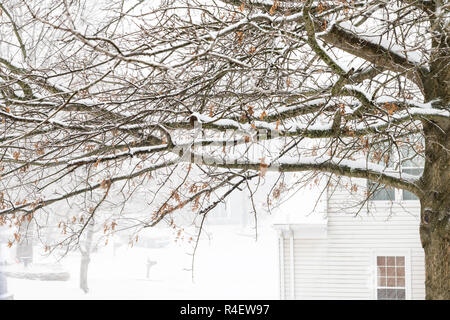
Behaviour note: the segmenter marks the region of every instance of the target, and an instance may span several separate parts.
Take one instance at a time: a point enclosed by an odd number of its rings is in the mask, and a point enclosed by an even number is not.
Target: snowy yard
[[[210,240],[205,239],[199,244],[195,265],[195,279],[192,283],[190,268],[191,261],[189,253],[191,245],[171,243],[168,247],[157,249],[132,248],[125,246],[119,247],[114,255],[112,245],[107,246],[92,256],[89,272],[89,293],[85,294],[78,288],[80,256],[72,253],[59,263],[72,274],[70,280],[65,282],[57,281],[43,281],[8,278],[8,285],[16,299],[278,299],[277,281],[278,277],[276,254],[276,238],[275,233],[268,224],[258,230],[258,239],[256,243],[250,229],[245,230],[236,226],[221,226],[209,227]],[[158,262],[150,271],[150,277],[146,280],[146,265],[147,257]]]

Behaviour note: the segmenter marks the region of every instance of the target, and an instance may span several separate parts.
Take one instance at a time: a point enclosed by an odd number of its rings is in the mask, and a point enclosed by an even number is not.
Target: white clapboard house
[[[280,295],[280,299],[424,299],[425,295],[424,281],[425,277],[424,262],[424,253],[420,243],[419,228],[420,204],[413,194],[399,190],[386,188],[374,193],[364,207],[357,205],[372,186],[367,180],[342,178],[341,182],[328,186],[322,194],[319,202],[314,201],[322,188],[318,187],[300,191],[280,205],[278,213],[274,222],[274,228],[278,231]],[[421,170],[416,168],[403,168],[404,172],[419,174]]]

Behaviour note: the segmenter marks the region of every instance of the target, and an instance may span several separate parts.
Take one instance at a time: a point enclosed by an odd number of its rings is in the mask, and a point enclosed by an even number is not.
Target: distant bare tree
[[[248,181],[263,179],[266,171],[289,172],[323,172],[334,175],[369,179],[379,185],[387,185],[413,192],[421,201],[420,235],[426,258],[426,298],[431,299],[450,299],[449,256],[450,175],[449,134],[450,65],[449,6],[448,1],[382,0],[352,1],[189,0],[179,1],[109,1],[67,0],[31,1],[9,0],[1,3],[0,30],[1,55],[0,59],[1,175],[0,222],[21,225],[32,220],[44,227],[51,217],[46,210],[62,201],[81,204],[87,213],[59,223],[67,237],[60,245],[75,244],[100,200],[125,202],[135,191],[145,195],[148,206],[147,214],[135,223],[143,227],[153,226],[163,220],[170,222],[172,214],[190,204],[203,220],[208,212],[235,190],[249,187]],[[418,176],[402,172],[403,161],[423,162],[423,174]],[[105,234],[114,231],[116,220],[109,216],[104,218]]]

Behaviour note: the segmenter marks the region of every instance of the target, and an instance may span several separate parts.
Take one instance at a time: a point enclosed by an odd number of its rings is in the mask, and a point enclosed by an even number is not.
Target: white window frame
[[[373,282],[372,299],[374,300],[378,300],[377,296],[378,282],[378,278],[377,257],[382,256],[401,256],[405,257],[405,300],[412,300],[412,283],[411,278],[412,280],[411,271],[411,249],[385,249],[381,250],[372,250],[372,268],[374,272]]]

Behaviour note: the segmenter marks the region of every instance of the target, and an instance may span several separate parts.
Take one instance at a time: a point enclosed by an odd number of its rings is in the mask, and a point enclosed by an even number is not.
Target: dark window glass
[[[404,289],[377,289],[377,299],[380,300],[405,300],[406,298],[406,290]]]
[[[371,181],[368,181],[368,189],[369,195],[370,193],[369,199],[375,201],[394,201],[395,199],[395,189],[389,186],[382,185]]]
[[[386,300],[387,298],[387,289],[378,289],[377,292],[377,299],[380,300]]]
[[[405,173],[414,175],[419,176],[422,174],[423,170],[423,168],[405,168],[401,171]],[[405,190],[402,190],[402,200],[418,200],[417,196],[410,192]]]

